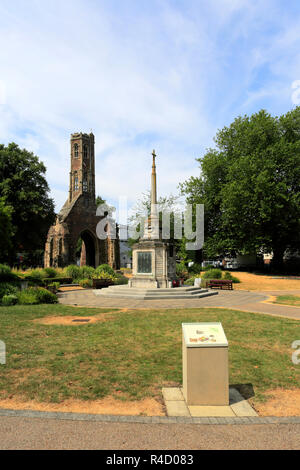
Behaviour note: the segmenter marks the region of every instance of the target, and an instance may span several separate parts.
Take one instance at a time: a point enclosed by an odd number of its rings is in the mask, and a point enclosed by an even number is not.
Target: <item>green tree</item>
[[[251,116],[238,117],[230,126],[218,131],[215,140],[217,149],[209,149],[203,157],[198,159],[201,170],[201,176],[191,178],[181,185],[182,192],[186,194],[188,203],[202,203],[205,207],[205,241],[204,250],[209,257],[224,254],[248,253],[261,251],[274,251],[273,264],[280,267],[286,249],[299,249],[300,243],[300,106],[279,118],[273,117],[263,110]]]
[[[6,204],[5,198],[1,197],[0,200],[0,258],[1,262],[8,261],[9,253],[12,247],[13,228],[11,220],[12,218],[12,208]]]
[[[103,205],[104,203],[107,207],[108,213],[114,214],[115,210],[115,207],[108,204],[106,200],[105,200],[100,196],[98,195],[96,198],[96,206]]]
[[[43,163],[39,161],[38,157],[24,149],[20,149],[16,143],[10,143],[8,146],[0,145],[0,197],[4,197],[7,205],[12,208],[11,215],[11,220],[13,231],[11,248],[9,254],[9,262],[13,262],[18,251],[32,252],[43,248],[49,226],[55,221],[54,205],[53,201],[49,196],[49,188],[45,176],[46,169]]]

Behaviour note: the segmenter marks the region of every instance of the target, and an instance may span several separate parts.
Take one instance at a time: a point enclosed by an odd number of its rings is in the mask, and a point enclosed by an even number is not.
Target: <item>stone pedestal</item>
[[[183,394],[186,401],[187,405],[215,405],[224,406],[229,404],[229,386],[228,363],[228,343],[222,327],[221,323],[183,323],[182,328],[183,335],[182,342],[183,378]]]
[[[176,278],[176,266],[175,251],[172,244],[158,240],[142,240],[133,246],[133,276],[131,280],[131,287],[138,288],[166,288],[170,287],[170,283]]]
[[[140,241],[133,246],[132,251],[133,275],[130,285],[133,288],[149,289],[158,288],[166,289],[172,286],[172,281],[176,279],[176,260],[175,247],[172,240],[164,240],[162,236],[162,230],[160,226],[159,211],[157,203],[156,170],[155,160],[156,156],[155,151],[152,152],[153,159],[151,179],[151,210],[149,216],[146,217],[144,225],[144,232]]]

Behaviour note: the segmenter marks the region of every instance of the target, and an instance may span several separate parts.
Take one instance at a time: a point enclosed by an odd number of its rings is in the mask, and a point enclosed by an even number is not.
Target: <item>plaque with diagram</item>
[[[183,323],[182,325],[183,331],[186,347],[224,347],[228,346],[228,342],[226,337],[221,322],[210,322],[208,323]]]

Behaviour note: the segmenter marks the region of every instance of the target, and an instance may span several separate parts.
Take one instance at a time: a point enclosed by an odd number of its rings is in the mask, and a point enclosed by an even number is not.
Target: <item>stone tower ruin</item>
[[[115,269],[120,268],[119,238],[101,240],[97,237],[96,230],[97,224],[104,218],[96,215],[95,178],[95,141],[93,133],[88,134],[82,133],[71,134],[71,166],[68,199],[57,216],[55,225],[49,228],[45,249],[44,263],[45,267],[64,267],[71,264],[77,264],[80,258],[80,264],[96,267],[100,264],[108,264]],[[78,245],[81,239],[81,252],[78,258]],[[111,230],[107,230],[108,235]]]

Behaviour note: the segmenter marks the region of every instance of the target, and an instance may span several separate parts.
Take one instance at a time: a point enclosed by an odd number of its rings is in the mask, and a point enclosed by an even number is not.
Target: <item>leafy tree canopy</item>
[[[209,257],[222,254],[249,253],[261,250],[274,252],[274,264],[281,263],[284,252],[287,248],[299,250],[300,242],[300,106],[279,118],[272,116],[264,110],[250,116],[238,117],[229,127],[225,127],[216,134],[216,148],[207,150],[206,154],[199,160],[201,171],[200,177],[192,177],[181,185],[182,192],[186,195],[189,203],[202,203],[205,207],[205,242],[204,249]]]
[[[114,206],[109,205],[105,199],[103,199],[99,194],[96,198],[96,206],[104,205],[104,203],[107,207],[107,209],[108,213],[113,214],[114,214],[115,210]]]
[[[12,246],[13,228],[11,220],[12,218],[12,208],[6,204],[5,198],[1,197],[0,200],[0,259],[3,261],[8,261],[8,256]]]
[[[0,145],[0,197],[5,199],[5,204],[11,208],[11,217],[12,231],[11,244],[9,258],[11,262],[14,260],[15,254],[19,251],[31,251],[43,248],[49,226],[55,221],[54,205],[53,201],[49,196],[49,188],[45,177],[46,169],[43,163],[39,161],[38,157],[24,149],[20,149],[16,143],[10,143],[8,146]]]

